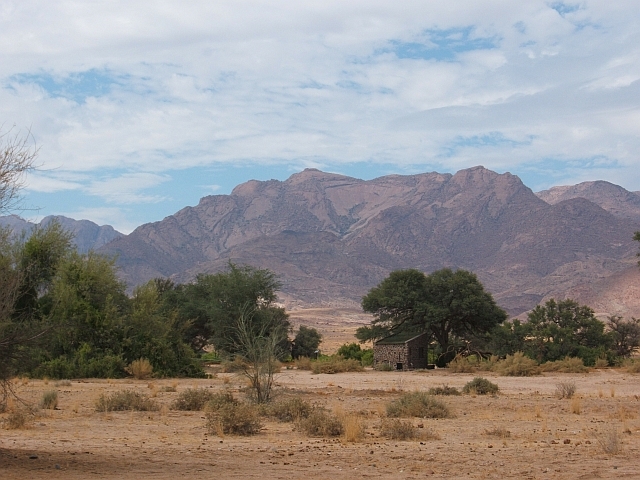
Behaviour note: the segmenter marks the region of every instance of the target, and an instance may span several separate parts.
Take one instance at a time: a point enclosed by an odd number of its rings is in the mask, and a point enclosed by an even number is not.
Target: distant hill
[[[626,271],[633,277],[637,247],[632,240],[633,232],[640,229],[640,216],[635,217],[634,194],[611,184],[585,190],[599,192],[606,188],[616,193],[582,193],[577,195],[553,189],[535,194],[514,175],[496,173],[479,166],[452,174],[427,173],[407,176],[391,175],[368,181],[309,169],[294,175],[285,181],[250,181],[236,187],[230,195],[205,196],[196,207],[187,207],[161,221],[140,226],[129,235],[117,238],[100,249],[102,253],[117,254],[124,279],[132,286],[160,276],[186,282],[201,272],[216,272],[230,261],[268,268],[279,274],[283,284],[282,295],[288,306],[357,306],[363,294],[396,268],[416,268],[429,272],[444,267],[473,270],[502,306],[516,316],[552,296],[561,297],[599,282]],[[640,314],[640,304],[629,307],[631,313]],[[611,313],[603,299],[603,313]],[[607,299],[600,287],[600,298]]]
[[[76,220],[62,216],[47,216],[37,224],[25,220],[15,215],[0,217],[0,226],[9,227],[18,235],[23,231],[29,233],[37,225],[44,227],[54,220],[58,221],[62,227],[74,234],[73,241],[79,251],[85,253],[91,250],[95,250],[107,244],[112,240],[123,236],[123,234],[117,231],[110,226],[100,226],[88,220]]]

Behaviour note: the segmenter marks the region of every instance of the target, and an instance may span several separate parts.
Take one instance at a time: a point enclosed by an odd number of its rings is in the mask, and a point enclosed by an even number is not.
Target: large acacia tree
[[[452,342],[453,338],[463,339],[489,332],[492,328],[506,319],[507,315],[495,302],[490,293],[486,292],[474,273],[464,270],[453,271],[446,268],[427,275],[415,269],[394,271],[377,286],[370,290],[361,302],[363,310],[374,315],[371,325],[358,329],[356,336],[360,341],[375,340],[385,336],[401,332],[430,333],[439,345],[442,354],[438,362],[442,366],[456,355]]]

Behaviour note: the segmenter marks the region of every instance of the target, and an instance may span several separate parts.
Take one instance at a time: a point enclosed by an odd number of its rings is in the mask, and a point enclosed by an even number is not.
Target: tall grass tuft
[[[151,364],[148,359],[144,358],[140,358],[140,359],[132,361],[129,366],[124,369],[135,378],[139,380],[143,380],[148,378],[152,376],[153,372],[153,368]]]
[[[54,410],[58,407],[58,394],[56,390],[50,390],[43,393],[40,403],[40,407],[43,409]]]

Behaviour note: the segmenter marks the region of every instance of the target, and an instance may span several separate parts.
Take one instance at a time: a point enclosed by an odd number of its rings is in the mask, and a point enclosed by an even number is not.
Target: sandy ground
[[[421,390],[445,384],[460,388],[474,375],[448,373],[444,370],[407,372],[374,372],[314,375],[307,371],[285,370],[278,377],[280,396],[299,395],[309,401],[322,404],[342,415],[357,415],[367,427],[365,438],[355,443],[342,439],[311,438],[295,430],[291,424],[267,421],[260,434],[251,437],[227,436],[219,437],[206,431],[204,413],[178,411],[97,413],[93,406],[99,394],[129,388],[156,395],[156,400],[167,407],[179,393],[158,391],[164,386],[176,386],[177,392],[190,387],[205,387],[216,391],[228,389],[238,393],[245,381],[231,374],[219,374],[209,380],[159,380],[75,381],[66,386],[44,381],[19,382],[18,395],[35,405],[46,390],[56,389],[59,394],[59,410],[39,412],[27,428],[16,430],[0,429],[0,479],[173,478],[253,478],[272,479],[380,478],[401,479],[434,478],[496,478],[553,479],[640,478],[640,377],[617,370],[600,370],[585,374],[564,374],[527,378],[500,377],[482,373],[501,388],[499,396],[459,396],[439,397],[454,411],[455,419],[413,419],[414,423],[436,432],[439,439],[416,441],[394,441],[381,437],[379,428],[386,404],[406,391]],[[578,396],[575,400],[557,399],[555,393],[558,382],[575,382]],[[620,454],[604,454],[600,441],[617,434],[623,443]],[[487,434],[500,429],[503,436]]]

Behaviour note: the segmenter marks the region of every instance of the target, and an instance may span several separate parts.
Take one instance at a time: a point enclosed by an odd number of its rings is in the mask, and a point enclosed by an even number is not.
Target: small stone
[[[55,469],[60,470],[60,468],[61,468],[59,464],[56,464],[55,467]]]
[[[571,442],[571,440],[570,439],[566,439],[562,442],[565,444],[570,444]]]
[[[31,455],[30,454],[29,459],[38,459],[38,456],[34,454],[35,455]]]

